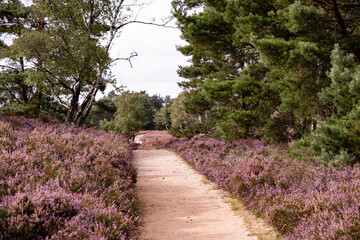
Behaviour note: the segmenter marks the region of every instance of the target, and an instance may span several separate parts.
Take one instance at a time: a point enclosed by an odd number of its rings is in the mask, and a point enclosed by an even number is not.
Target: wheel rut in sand
[[[144,225],[141,229],[141,239],[147,240],[204,239],[254,240],[258,238],[250,234],[245,225],[243,219],[232,211],[230,205],[224,202],[219,193],[208,184],[204,184],[203,177],[196,172],[173,153],[166,150],[158,150],[144,151],[138,150],[134,152],[135,156],[135,164],[138,168],[137,191],[141,206],[144,221]]]

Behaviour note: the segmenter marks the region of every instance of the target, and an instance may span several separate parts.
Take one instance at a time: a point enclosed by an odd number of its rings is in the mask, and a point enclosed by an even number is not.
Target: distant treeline
[[[111,132],[128,135],[130,137],[134,138],[136,132],[140,130],[152,130],[159,129],[157,130],[169,129],[171,124],[170,115],[170,105],[172,101],[169,96],[163,97],[156,95],[151,96],[144,91],[137,92],[125,91],[118,93],[112,91],[106,96],[96,101],[85,123],[89,126],[93,126]]]

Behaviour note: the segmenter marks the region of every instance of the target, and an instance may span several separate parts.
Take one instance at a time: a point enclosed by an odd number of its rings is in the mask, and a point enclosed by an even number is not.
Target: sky
[[[126,90],[135,91],[139,91],[144,90],[151,95],[157,94],[163,96],[169,95],[173,98],[177,97],[182,90],[176,83],[185,80],[178,76],[177,72],[179,65],[188,65],[187,58],[175,49],[177,45],[183,46],[187,43],[180,38],[181,30],[148,25],[134,23],[126,26],[114,42],[110,55],[114,58],[125,58],[131,55],[132,52],[137,52],[138,56],[132,59],[132,68],[128,61],[118,61],[112,68],[112,73],[117,80],[117,86],[122,85],[126,86]],[[157,22],[161,22],[161,20],[171,15],[171,0],[152,0],[152,3],[143,8],[140,13],[138,19],[149,22],[155,18]],[[106,93],[113,88],[108,87]],[[171,25],[175,26],[174,20]]]

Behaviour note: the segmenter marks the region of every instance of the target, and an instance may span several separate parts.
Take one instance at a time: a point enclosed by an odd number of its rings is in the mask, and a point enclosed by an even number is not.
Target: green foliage
[[[189,129],[192,128],[193,124],[197,122],[198,121],[195,115],[191,114],[186,111],[184,103],[185,99],[185,93],[181,93],[178,97],[177,99],[174,99],[171,105],[171,111],[170,115],[171,123],[171,133],[176,136],[183,136],[194,135],[193,131]]]
[[[332,67],[329,76],[331,78],[331,82],[330,86],[323,90],[320,94],[321,100],[326,104],[332,103],[336,107],[337,115],[343,116],[351,112],[354,107],[359,103],[360,98],[359,93],[360,95],[358,84],[360,81],[360,68],[359,64],[355,62],[353,54],[346,55],[344,51],[339,48],[337,44],[332,54]]]
[[[240,126],[233,120],[229,120],[227,121],[223,121],[218,124],[218,128],[222,136],[222,139],[226,142],[231,142],[238,139],[243,138],[245,135],[244,129]]]
[[[109,121],[105,119],[105,120],[100,121],[100,128],[106,131],[112,131],[112,132],[125,135],[133,139],[135,138],[135,133],[140,130],[144,126],[146,125],[146,106],[145,108],[147,94],[141,92],[141,93],[125,91],[118,96],[113,100],[117,110],[116,110],[114,119]]]
[[[197,121],[183,128],[181,127],[176,127],[178,128],[172,127],[169,131],[169,133],[175,137],[179,137],[180,138],[182,137],[191,138],[198,134],[206,134],[217,138],[220,136],[215,136],[215,135],[213,131],[214,122],[210,121],[203,122],[199,122]]]
[[[24,80],[25,76],[25,74],[17,71],[5,71],[1,73],[0,74],[0,105],[8,105],[15,102],[20,103],[26,103],[24,102],[29,100],[28,99],[29,94],[31,94]]]
[[[91,87],[96,85],[99,71],[104,71],[109,63],[110,59],[106,48],[100,45],[99,35],[101,31],[96,30],[96,27],[89,29],[85,16],[87,11],[91,16],[90,4],[81,4],[77,1],[34,1],[33,11],[40,25],[42,18],[47,18],[47,24],[45,28],[40,31],[33,31],[24,33],[21,37],[14,41],[14,48],[17,53],[23,55],[29,60],[36,63],[37,70],[27,77],[27,83],[31,85],[36,86],[45,94],[56,98],[60,103],[69,108],[69,111],[73,111],[72,116],[68,115],[68,121],[73,122],[75,117],[78,100],[80,93],[87,93]],[[64,97],[70,96],[72,103],[68,104]],[[99,16],[105,17],[103,12]]]
[[[108,93],[108,95],[96,101],[90,112],[89,116],[85,122],[87,126],[93,126],[99,128],[100,126],[100,122],[101,120],[105,120],[109,121],[113,119],[116,111],[117,109],[115,105],[112,100],[117,96],[119,96],[114,92],[116,91],[112,91]]]
[[[171,125],[171,105],[170,103],[165,105],[159,110],[155,110],[154,115],[154,121],[156,125],[156,129],[161,130],[167,129],[166,130],[170,129]]]
[[[29,8],[25,7],[21,1],[19,0],[12,0],[8,1],[1,1],[0,4],[0,24],[1,22],[0,31],[1,33],[5,33],[18,35],[25,27],[25,24],[28,20],[29,13],[30,13]],[[6,46],[7,44],[3,42],[3,45]]]
[[[144,130],[152,130],[156,128],[156,124],[155,117],[156,112],[160,110],[163,106],[164,100],[161,96],[157,95],[150,96],[144,91],[140,92],[144,94],[145,107],[146,117],[146,123],[143,127]]]
[[[201,103],[202,98],[200,92],[182,92],[177,99],[174,99],[171,105],[171,114],[170,112],[171,126],[170,132],[173,136],[180,137],[191,137],[197,134],[208,134],[214,131],[215,120],[210,111],[204,109],[204,105],[199,105],[197,109],[195,104],[194,106],[194,101],[199,101],[199,99]],[[192,95],[193,93],[198,94],[197,96]]]
[[[276,142],[286,142],[293,138],[292,137],[290,131],[288,131],[288,130],[290,126],[291,129],[292,125],[288,126],[288,122],[286,120],[285,114],[283,113],[278,113],[280,114],[276,115],[270,119],[266,123],[261,130],[261,134],[263,139],[269,142],[275,141]]]
[[[320,122],[313,136],[309,137],[310,141],[310,146],[316,155],[321,156],[322,163],[329,165],[341,166],[355,163],[360,161],[360,125],[359,121],[360,117],[360,107],[359,109],[360,100],[358,87],[360,70],[360,66],[356,63],[352,55],[347,54],[336,46],[332,54],[332,67],[329,76],[331,79],[331,84],[321,92],[320,96],[325,104],[331,104],[335,107],[336,114],[325,121]]]
[[[171,115],[172,128],[176,128],[185,129],[187,125],[191,125],[195,120],[196,122],[196,117],[193,116],[186,112],[184,104],[185,98],[185,96],[183,92],[182,94],[180,94],[178,98],[173,100],[173,102],[171,105]]]
[[[353,164],[360,161],[360,125],[359,121],[360,113],[360,108],[356,109],[350,114],[341,118],[332,118],[320,124],[312,139],[311,146],[314,151],[317,155],[320,155],[324,164],[343,165]]]
[[[294,142],[290,145],[288,154],[289,156],[290,157],[295,159],[299,161],[305,161],[303,162],[310,161],[316,162],[314,158],[316,155],[312,149],[311,146],[312,139],[311,135],[306,135],[301,139]]]
[[[109,55],[109,51],[113,41],[121,27],[128,24],[132,15],[131,7],[138,7],[137,4],[126,4],[122,1],[102,0],[89,1],[75,0],[33,0],[31,7],[24,7],[21,1],[13,0],[0,3],[0,11],[1,31],[12,34],[12,46],[6,46],[2,42],[1,57],[10,61],[3,74],[16,73],[24,73],[21,77],[21,84],[7,76],[3,76],[8,80],[0,82],[0,101],[10,97],[6,103],[15,101],[21,104],[25,104],[32,99],[39,96],[47,96],[68,110],[65,122],[82,125],[89,114],[98,91],[103,91],[108,83],[115,84],[109,69],[113,62]]]
[[[262,138],[269,142],[290,142],[310,135],[306,152],[322,155],[324,162],[329,162],[331,158],[336,158],[346,164],[357,161],[357,123],[354,110],[359,105],[360,81],[359,73],[360,47],[354,40],[360,38],[359,23],[356,19],[360,12],[360,4],[354,2],[293,0],[289,1],[270,0],[266,1],[232,0],[213,1],[203,0],[196,1],[174,0],[174,15],[182,32],[182,37],[188,42],[187,46],[180,47],[179,51],[187,56],[191,56],[191,66],[181,66],[178,73],[187,80],[180,83],[185,91],[184,109],[188,113],[203,115],[208,111],[215,121],[214,133],[222,135],[223,140],[230,141],[245,137]]]
[[[171,123],[165,121],[170,121],[170,112],[165,112],[170,110],[170,96],[163,98],[158,95],[149,96],[145,91],[137,92],[127,92],[128,94],[132,94],[137,96],[138,100],[143,106],[142,108],[144,112],[144,119],[140,120],[144,123],[141,127],[142,130],[153,130],[158,127],[159,129],[166,128],[163,124],[167,124],[166,126],[170,128]],[[115,117],[117,110],[116,99],[120,96],[114,92],[116,91],[111,91],[107,96],[95,102],[94,106],[91,111],[89,117],[86,122],[87,125],[90,126],[100,127],[108,131],[115,129],[115,126],[111,122]],[[161,114],[165,114],[163,121]],[[100,124],[101,121],[103,121],[101,125]],[[165,103],[167,105],[162,105]]]
[[[29,102],[35,99],[39,96],[34,88],[31,87],[25,82],[28,74],[28,69],[25,67],[26,63],[22,55],[17,53],[12,43],[12,39],[16,39],[22,36],[23,33],[29,30],[31,24],[30,13],[30,9],[24,6],[22,2],[17,0],[11,0],[13,1],[0,2],[0,34],[2,38],[0,46],[0,57],[2,61],[0,76],[0,106],[15,104],[24,104],[29,105]]]

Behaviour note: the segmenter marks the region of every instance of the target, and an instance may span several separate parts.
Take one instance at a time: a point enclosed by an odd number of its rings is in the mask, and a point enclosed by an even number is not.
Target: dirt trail
[[[144,221],[144,227],[142,227],[142,239],[147,240],[157,239],[162,240],[190,239],[253,240],[258,238],[250,233],[247,229],[242,218],[233,212],[229,203],[225,203],[218,191],[213,189],[212,184],[205,184],[204,178],[197,173],[173,153],[165,150],[159,150],[145,151],[137,150],[135,153],[135,163],[138,169],[137,191],[143,213]]]

